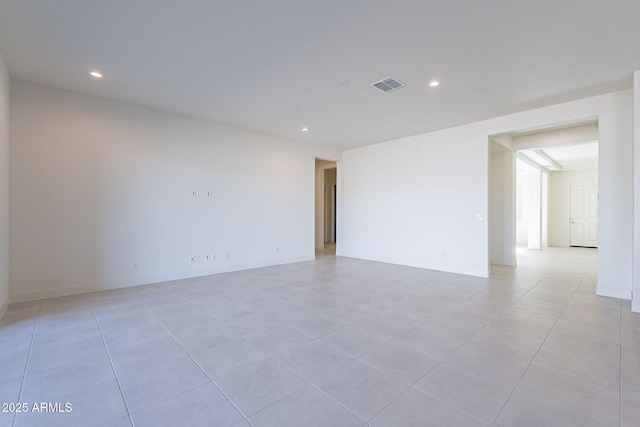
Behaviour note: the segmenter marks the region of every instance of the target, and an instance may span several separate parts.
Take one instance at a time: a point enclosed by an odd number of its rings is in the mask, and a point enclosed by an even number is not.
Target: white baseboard
[[[631,300],[631,295],[632,297],[631,291],[627,291],[618,289],[611,288],[607,288],[596,286],[596,295],[615,298],[627,300]]]
[[[10,298],[7,298],[7,301],[1,306],[0,307],[0,321],[8,309],[10,302],[11,304]]]
[[[490,269],[482,270],[478,270],[454,267],[436,264],[431,264],[409,260],[405,260],[372,255],[364,255],[351,254],[341,251],[335,255],[345,257],[365,260],[413,267],[438,271],[484,278],[490,277]]]
[[[166,275],[152,276],[147,277],[86,284],[80,284],[61,288],[47,289],[15,293],[10,296],[12,303],[16,303],[40,300],[109,290],[159,283],[169,281],[193,278],[237,271],[314,260],[314,256],[308,257],[299,257],[273,261],[228,266],[188,272],[175,273]]]

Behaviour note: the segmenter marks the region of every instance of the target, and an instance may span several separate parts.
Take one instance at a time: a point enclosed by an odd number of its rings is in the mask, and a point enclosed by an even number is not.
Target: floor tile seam
[[[475,378],[488,381],[493,384],[501,387],[513,389],[516,386],[509,385],[484,376],[477,373],[477,371],[473,365],[477,365],[476,361],[467,361],[467,365],[470,364],[473,366],[461,366],[458,364],[454,369],[457,371],[462,371],[470,375]],[[432,371],[439,367],[446,361],[450,361],[451,356],[456,352],[454,351],[448,356],[444,359],[436,366],[432,370]],[[426,374],[417,381],[420,381],[429,374]]]
[[[558,404],[556,400],[541,398],[537,396],[533,396],[533,393],[526,391],[521,391],[522,393],[526,393],[528,396],[528,402],[531,401],[539,402],[570,413],[575,414],[580,417],[585,418],[594,422],[595,423],[602,423],[603,420],[592,417],[593,416],[586,415],[582,412],[579,412],[573,409]],[[493,422],[495,423],[499,417]],[[517,389],[514,391],[518,391]]]
[[[437,331],[429,331],[430,333],[439,337],[451,339],[455,341],[460,341],[460,344],[453,349],[446,357],[442,359],[440,363],[443,362],[459,349],[465,344],[467,343],[485,329],[485,328],[491,324],[487,324],[477,332],[466,340],[465,341],[461,341],[454,338],[450,338],[447,334],[441,333]],[[409,347],[412,351],[413,350],[426,355],[433,356],[432,354],[424,352],[420,350]],[[418,328],[421,325],[416,325],[416,327],[406,331]],[[395,338],[392,338],[391,341],[395,340]]]
[[[597,311],[597,309],[591,309],[575,311],[577,310],[573,307],[565,310],[563,314],[566,314],[565,320],[569,320],[586,325],[594,326],[598,326],[602,328],[613,329],[617,329],[617,327],[613,327],[605,325],[600,325],[606,322],[611,322],[619,320],[619,315],[617,312],[615,316],[607,315],[608,314],[593,313],[593,311]],[[592,317],[585,320],[578,320],[570,316],[579,315],[580,314],[591,314]],[[624,324],[625,320],[621,323]]]
[[[619,422],[622,426],[623,406],[623,380],[622,376],[623,366],[623,313],[622,301],[620,300],[619,304],[620,312],[620,322],[619,320],[620,328],[619,336],[620,340],[619,363],[620,370],[619,373],[619,387],[618,391],[619,403]]]
[[[513,388],[509,396],[498,413],[492,424],[494,424],[504,410],[504,409],[513,396],[513,395],[520,386],[524,377],[525,377],[538,355],[541,350],[547,341],[551,333],[554,329],[556,325],[559,321],[562,314],[577,291],[577,288],[576,288],[558,316],[551,327],[548,331],[543,341],[539,345],[537,350],[529,362],[526,368],[523,372],[518,381]],[[583,278],[586,276],[587,272],[584,272]],[[532,289],[536,288],[534,286]]]
[[[332,330],[317,337],[312,336],[302,330],[298,328],[294,325],[291,325],[290,322],[288,323],[284,323],[288,326],[301,333],[311,336],[313,339],[313,341],[318,340],[325,337],[330,334],[339,330],[347,326],[350,326],[347,324],[343,325],[338,328],[334,330]]]
[[[33,328],[31,332],[31,336],[29,344],[29,348],[27,354],[27,359],[25,362],[23,371],[22,378],[19,390],[17,402],[21,402],[22,400],[23,391],[28,367],[34,340],[37,324],[40,317],[40,313],[42,305],[42,301],[38,301],[38,309],[36,315],[36,320],[33,325]],[[17,418],[17,413],[13,415],[12,426],[16,426],[15,425]]]
[[[336,317],[332,315],[315,309],[302,306],[292,303],[293,304],[302,309],[312,311],[312,312],[321,316],[327,317],[333,320],[343,324],[342,326],[337,329],[330,332],[329,333],[335,332],[337,330],[347,326],[350,326],[355,323],[364,319],[365,318],[358,318],[355,320],[346,321]],[[371,313],[371,315],[379,315],[379,313]],[[288,324],[292,322],[282,322]]]
[[[427,393],[412,386],[411,385],[410,389],[423,395],[429,398],[433,399],[442,404],[457,411],[474,419],[486,426],[492,425],[467,412],[463,409],[456,406],[437,397]],[[408,390],[403,393],[404,395]]]
[[[297,372],[288,366],[283,362],[277,358],[277,354],[272,354],[268,352],[264,351],[266,354],[280,366],[301,379],[305,382],[304,386],[283,397],[257,412],[248,417],[252,417],[303,389],[308,386],[312,387],[361,420],[366,423],[367,421],[355,413],[350,409],[317,386],[313,381],[302,374]],[[325,344],[352,359],[352,360],[343,365],[344,366],[357,360],[357,359],[328,344],[323,342]],[[264,361],[259,361],[248,366],[253,366]],[[313,341],[320,341],[317,339]],[[227,376],[234,373],[230,373]],[[239,372],[239,370],[234,372]]]
[[[103,343],[106,352],[109,359],[109,361],[114,377],[118,386],[118,389],[128,417],[131,424],[134,425],[133,421],[131,417],[131,412],[128,405],[123,392],[121,383],[114,365],[112,357],[108,347],[97,315],[95,312],[95,307],[94,309],[92,305],[94,317],[100,333]]]
[[[609,391],[619,391],[621,386],[619,382],[617,386],[613,387],[601,384],[578,376],[570,372],[560,369],[554,367],[548,366],[543,365],[534,361],[532,364],[532,366],[555,372],[556,373],[565,375],[579,381],[583,382],[588,383],[593,386]]]
[[[591,359],[599,363],[603,363],[610,366],[615,367],[618,369],[622,369],[621,359],[616,363],[606,359],[598,357],[592,356],[591,353],[587,354],[574,351],[575,350],[559,347],[551,343],[544,342],[543,344],[548,347],[552,349],[557,350],[564,352],[570,353],[580,358],[587,359]],[[594,343],[600,345],[602,343]]]
[[[302,387],[295,390],[283,397],[263,408],[249,415],[245,420],[253,426],[255,425],[249,419],[263,412],[295,394],[301,391],[307,387],[311,387],[320,392],[325,396],[353,415],[357,417],[362,421],[366,423],[366,420],[363,419],[348,408],[316,386],[305,379],[301,377],[305,382],[306,384]]]
[[[197,389],[208,385],[210,381],[200,384],[171,396],[154,402],[146,406],[140,408],[132,412],[128,415],[131,423],[133,427],[135,427],[135,424],[133,418],[142,412],[169,401],[170,400],[174,399],[192,392]],[[240,415],[245,416],[240,411]],[[243,421],[247,421],[246,417]],[[241,422],[240,420],[236,425]],[[213,385],[217,387],[214,383]]]
[[[346,322],[335,317],[312,308],[305,307],[298,304],[285,299],[282,300],[297,307],[298,308],[311,311],[322,316],[328,317],[339,322],[345,324],[337,329],[329,332],[323,336],[327,335],[349,325],[354,322]],[[190,302],[193,306],[201,312],[205,314],[221,324],[227,328],[233,333],[242,336],[230,328],[222,321],[218,319],[210,313],[205,311],[201,308],[194,304],[191,300]],[[274,319],[279,321],[281,323],[289,326],[306,335],[309,335],[292,325],[289,325],[291,322],[284,322],[279,320],[274,317]],[[270,313],[257,309],[254,311],[269,315],[272,317]],[[235,300],[242,303],[246,303],[246,302],[237,299]],[[318,339],[315,337],[311,336],[311,338]],[[311,294],[317,296],[322,296],[320,295]],[[234,300],[236,298],[230,297]]]
[[[192,355],[166,327],[156,317],[146,306],[142,301],[141,303],[151,314],[165,330],[169,335],[194,363],[224,397],[238,412],[244,419],[248,423],[253,426],[253,424],[249,421],[248,417],[235,403],[230,397],[206,371]],[[232,331],[236,335],[242,338],[243,340],[248,342],[244,337],[231,330],[228,326],[220,322],[224,326]],[[187,391],[191,391],[196,388],[202,386],[202,383],[201,385]],[[254,347],[257,348],[254,344],[249,342]],[[165,400],[173,398],[173,396]]]
[[[360,360],[361,358],[375,350],[374,349],[353,360],[360,362],[386,376],[394,379],[405,385],[406,385],[410,388],[412,387],[439,366],[440,362],[429,369],[429,371],[422,375],[415,381],[413,383],[409,384],[401,380],[395,378],[395,377],[368,363],[366,361]],[[429,356],[427,354],[419,352],[421,354]],[[417,350],[409,349],[414,351],[418,352]]]
[[[621,346],[621,340],[619,328],[613,329],[613,328],[609,331],[601,331],[595,335],[590,334],[589,330],[597,329],[597,324],[592,328],[586,328],[587,331],[580,330],[577,328],[571,329],[560,325],[555,328],[557,334],[565,335],[578,338],[582,341],[590,342],[595,344],[607,346],[612,346],[616,347]],[[587,327],[592,325],[586,324]],[[561,317],[558,321],[562,321]],[[608,332],[612,334],[607,335]]]
[[[550,275],[556,270],[554,269],[541,278],[535,283],[531,285],[527,291],[521,295],[511,304],[504,309],[501,313],[503,313],[508,310],[513,309],[517,311],[525,311],[529,313],[539,314],[547,316],[549,314],[545,313],[541,313],[536,311],[528,310],[525,308],[520,308],[514,307],[517,303],[521,301],[539,285]],[[551,331],[555,325],[566,308],[571,299],[577,290],[574,290],[571,296],[564,305],[562,309],[556,318],[553,324],[549,329],[545,338],[545,341]],[[524,267],[523,270],[524,270],[532,266],[531,264]]]
[[[451,306],[440,312],[430,317],[426,320],[423,322],[419,323],[416,327],[421,324],[428,322],[439,316],[443,315],[464,303],[472,299],[475,294],[472,294],[461,300],[455,303]],[[501,312],[501,313],[505,311],[506,309]],[[420,311],[422,310],[417,310]]]
[[[460,342],[462,343],[452,351],[443,359],[435,366],[437,367],[450,358],[456,351],[475,337],[488,327],[490,325],[491,325],[498,320],[496,318],[485,325],[467,339]],[[464,302],[472,298],[473,295],[448,308],[442,312],[426,321],[420,324],[426,323],[438,316],[444,314],[453,309]],[[434,332],[435,334],[446,338],[450,338],[445,334],[441,334],[437,332]],[[501,311],[502,314],[512,306],[510,306]],[[417,328],[420,325],[416,325],[413,329]]]
[[[435,397],[423,392],[411,385],[396,398],[379,411],[372,417],[368,420],[368,424],[388,408],[410,391],[410,390],[418,393],[428,398],[435,400],[440,403],[454,410],[472,418],[484,425],[489,426],[487,423],[468,413],[461,409],[454,406]]]
[[[216,318],[215,316],[199,307],[189,300],[190,304],[200,313],[205,315],[209,317],[221,325],[225,328],[230,332],[242,338],[246,341],[248,341],[246,337],[232,329],[231,327],[226,324],[226,322],[231,321],[238,318],[222,321]],[[143,304],[143,305],[149,312],[153,317],[165,330],[183,349],[183,350],[189,354],[187,350],[179,343],[177,338],[169,331],[165,325],[151,310]],[[287,324],[284,322],[282,322],[274,318],[274,319],[283,324]],[[255,312],[262,313],[261,311],[255,309]],[[270,330],[275,329],[275,328],[268,328],[266,332]],[[256,346],[250,342],[254,347],[259,348]],[[241,316],[237,318],[244,317]]]
[[[550,348],[557,350],[566,351],[582,357],[591,357],[584,353],[580,353],[572,350],[568,350],[567,348],[560,347],[551,343],[547,343],[545,340],[544,345]],[[593,357],[591,358],[595,359],[600,362],[611,363],[607,359],[599,357]]]
[[[317,390],[330,399],[361,420],[366,423],[371,420],[365,420],[345,405],[324,391],[310,379],[292,369],[274,355],[267,352],[266,353],[281,366],[306,382],[306,386],[310,386]],[[326,343],[322,342],[324,344],[336,350],[353,360],[351,360],[337,368],[338,369],[356,361],[362,362],[357,359]],[[271,406],[274,405],[290,395],[303,389],[303,387],[272,404],[258,412],[259,413]],[[390,375],[382,373],[386,376]],[[319,339],[314,340],[319,342]],[[256,415],[257,413],[252,415]]]
[[[393,338],[386,339],[382,342],[372,347],[363,353],[356,356],[351,355],[345,352],[331,343],[325,342],[322,338],[318,338],[313,341],[319,341],[324,344],[355,360],[357,360],[361,357],[370,352],[375,350],[382,346],[387,344],[393,340]],[[371,335],[375,336],[375,334],[367,334]],[[335,332],[338,330],[334,331]]]
[[[470,340],[473,336],[468,340],[463,342],[435,365],[426,373],[417,380],[414,384],[409,387],[428,396],[437,400],[442,403],[459,411],[483,423],[484,424],[488,424],[483,421],[459,408],[455,407],[448,403],[441,400],[434,396],[429,395],[415,388],[414,386],[423,379],[446,362],[454,353]],[[480,378],[474,371],[463,369],[466,372],[474,376],[475,377]],[[492,380],[488,380],[500,386],[504,386],[505,385]],[[444,334],[440,336],[445,336]],[[360,363],[365,363],[364,361]],[[417,349],[416,351],[420,352]],[[373,369],[377,369],[372,367]],[[427,353],[422,353],[425,354]],[[498,415],[499,417],[499,412]],[[497,420],[497,415],[496,418]]]

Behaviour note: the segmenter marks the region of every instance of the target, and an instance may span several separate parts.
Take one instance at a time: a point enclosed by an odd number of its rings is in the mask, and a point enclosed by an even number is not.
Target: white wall
[[[542,249],[542,170],[535,170],[528,173],[529,183],[529,190],[528,195],[529,199],[528,204],[529,208],[528,217],[528,249],[538,250]]]
[[[490,219],[491,223],[490,250],[490,259],[492,264],[512,266],[516,265],[516,261],[514,244],[515,240],[515,169],[515,155],[512,150],[491,152],[490,159]]]
[[[488,136],[560,124],[597,120],[599,125],[600,243],[598,262],[598,294],[630,299],[632,278],[632,215],[633,173],[631,157],[633,145],[632,130],[632,90],[627,90],[496,118],[480,122],[350,150],[344,152],[339,175],[339,209],[337,253],[342,255],[483,276],[489,274],[489,230],[487,224],[489,179]],[[474,220],[479,213],[482,221]]]
[[[516,245],[526,245],[529,249],[540,250],[548,246],[548,217],[547,213],[548,205],[548,173],[542,168],[532,168],[528,171],[521,171],[517,173],[517,184],[522,190],[522,205],[521,220],[516,222]]]
[[[9,266],[10,262],[9,249],[9,237],[10,233],[9,212],[10,194],[9,196],[10,182],[10,134],[9,130],[10,122],[10,77],[1,54],[0,55],[0,316],[1,318],[9,302]]]
[[[523,135],[517,135],[512,137],[512,146],[514,150],[520,150],[553,146],[566,145],[597,141],[598,139],[598,123],[594,122],[583,124],[578,124],[558,129],[544,130],[532,133],[527,133]]]
[[[489,133],[478,133],[474,125],[455,128],[364,147],[343,152],[338,178],[337,255],[375,260],[482,276],[489,275],[488,211],[488,177]]]
[[[549,246],[570,247],[570,182],[588,179],[598,179],[598,169],[584,169],[586,170],[564,171],[554,171],[550,173],[549,212]]]
[[[530,181],[529,174],[531,172],[519,171],[516,175],[516,185],[521,188],[521,220],[516,222],[516,244],[527,246],[528,244],[528,237],[529,231],[528,226],[529,204]]]
[[[548,247],[548,204],[549,182],[549,175],[547,171],[543,170],[541,177],[541,225],[540,229],[541,237],[541,247],[544,248]]]
[[[634,170],[634,201],[635,205],[634,214],[635,223],[634,232],[634,280],[633,293],[632,310],[636,312],[640,312],[640,70],[634,72],[634,84],[633,88],[634,98],[634,163],[635,167]]]
[[[11,189],[11,292],[13,301],[19,301],[189,277],[260,266],[314,259],[314,181],[315,157],[336,158],[335,151],[230,127],[27,83],[14,81],[12,86]],[[217,259],[208,261],[205,256],[214,254]]]

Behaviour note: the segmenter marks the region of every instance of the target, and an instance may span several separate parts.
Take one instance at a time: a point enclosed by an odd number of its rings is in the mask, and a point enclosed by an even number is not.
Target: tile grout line
[[[135,427],[133,421],[131,417],[131,412],[129,408],[123,393],[121,384],[117,372],[113,363],[112,357],[105,339],[95,308],[94,304],[92,302],[91,306],[93,314],[101,336],[102,341],[108,357],[115,379],[117,383],[121,398],[128,416],[131,425]]]
[[[542,342],[533,356],[527,367],[509,396],[509,397],[498,414],[498,415],[494,421],[494,425],[505,407],[511,399],[515,391],[522,381],[527,372],[533,364],[536,357],[543,347],[548,340],[551,333],[560,321],[563,320],[562,316],[566,313],[572,315],[573,311],[567,311],[572,301],[576,301],[576,304],[580,302],[579,300],[575,300],[576,296],[582,297],[583,293],[587,288],[592,286],[585,279],[589,273],[584,273],[577,286],[573,290],[562,308],[546,335]],[[34,345],[37,347],[37,342],[35,342],[35,334],[42,326],[45,317],[43,317],[42,312],[45,308],[44,306],[38,306],[38,311],[36,320],[33,326],[33,330],[31,332],[31,341],[29,345],[29,349],[27,353],[27,361],[26,359],[23,375],[22,382],[20,386],[20,395],[24,394],[23,393],[23,388],[25,383],[26,371],[33,368],[33,364],[32,361],[36,360],[32,358],[32,349]],[[562,267],[556,265],[552,270],[536,283],[532,285],[525,285],[525,289],[527,286],[529,289],[521,295],[513,302],[508,306],[506,305],[510,303],[507,300],[503,301],[507,304],[504,304],[496,305],[496,313],[501,313],[511,308],[523,298],[528,295],[540,286],[545,284],[543,282],[547,279],[552,275],[556,273],[562,273]],[[622,361],[623,357],[622,352],[622,338],[623,334],[622,327],[622,322],[624,317],[622,312],[619,312],[617,317],[620,323],[620,328],[618,332],[620,336],[620,348],[619,361],[620,365],[619,378],[620,382],[618,388],[619,399],[619,403],[618,407],[619,411],[620,425],[622,424],[621,413],[622,415],[622,403],[621,399],[622,393]],[[294,374],[306,380],[304,376],[298,374],[290,368],[285,365],[276,358],[276,355],[280,354],[279,352],[273,353],[268,352],[263,350],[252,342],[246,337],[238,333],[233,333],[240,338],[252,345],[254,347],[259,349],[273,359],[275,359],[277,363]],[[490,322],[483,326],[479,331],[474,334],[455,349],[447,356],[444,360],[448,359],[451,354],[455,353],[459,348],[461,346],[468,342],[488,327],[489,327],[499,321],[495,318],[490,320]],[[93,313],[95,321],[98,322],[103,343],[105,347],[110,358],[110,362],[115,374],[115,368],[108,348],[106,345],[105,337],[98,321],[97,316],[96,306],[92,304]],[[154,318],[165,330],[165,331],[169,332],[162,321],[150,310],[148,306],[143,303],[140,299],[137,299],[140,304],[144,306],[147,311],[151,312],[151,314]],[[366,425],[370,425],[371,420],[376,417],[379,413],[383,411],[395,402],[400,397],[404,395],[408,392],[408,388],[403,392],[401,393],[399,397],[395,399],[372,417],[370,421]],[[120,389],[120,393],[128,413],[130,422],[133,424],[133,420],[131,419],[131,415],[126,404],[118,378],[116,372],[116,379],[118,383]],[[175,288],[179,291],[175,294],[183,299],[191,302],[191,304],[198,308],[198,312],[204,313],[200,307],[195,305],[192,301],[188,298],[182,295],[177,287]],[[447,312],[446,311],[451,309],[474,297],[477,293],[468,297],[461,301],[457,302],[446,310],[437,315]],[[257,414],[266,409],[285,399],[295,393],[295,391],[288,395],[266,407],[255,413]],[[364,355],[388,343],[394,339],[392,338],[376,346],[364,353]],[[319,389],[313,384],[307,381],[314,388],[319,391],[344,408],[344,406],[323,392]],[[329,315],[312,309],[306,308],[303,306],[298,306],[306,310],[312,311],[332,318],[338,320],[334,317]],[[222,322],[217,319],[209,313],[205,313],[217,322],[229,329],[231,328]],[[532,267],[535,271],[537,264],[533,263],[522,268],[523,272],[527,268]],[[358,322],[359,320],[355,321],[343,322],[345,327],[352,325]],[[274,294],[273,296],[286,301],[286,297],[284,297],[280,294]],[[460,410],[456,408],[445,402],[442,403],[459,411],[466,414],[466,412]],[[312,337],[311,336],[312,340],[308,342],[315,342],[313,341],[322,342],[319,338]],[[280,321],[283,325],[287,325],[296,330],[298,330],[295,327],[290,325],[286,322]],[[575,413],[575,411],[568,409],[563,406],[557,406],[558,408],[562,408],[570,412]],[[256,312],[262,312],[266,314],[270,314],[270,312],[266,310],[256,310]],[[18,416],[14,416],[13,425],[18,424],[17,417]],[[246,416],[240,411],[238,412],[245,417],[245,421],[251,424]],[[622,301],[619,301],[618,307],[620,311],[622,309]],[[418,325],[414,325],[406,330],[410,330],[414,329],[418,327]],[[207,374],[207,376],[217,388],[217,384]],[[233,298],[235,297],[229,297],[235,300],[241,302],[245,302],[244,300]],[[572,318],[566,317],[563,319],[566,321],[572,321]],[[177,341],[176,337],[169,333],[173,340]],[[190,353],[186,352],[185,348],[178,344],[190,357]],[[426,394],[419,390],[415,389],[413,390],[422,394]],[[374,367],[370,367],[373,369],[384,374],[384,372],[380,371]],[[158,316],[162,316],[163,312],[158,312]],[[200,369],[204,371],[197,363],[192,359]],[[549,402],[552,406],[556,406],[554,402]],[[359,361],[359,358],[353,358],[353,360]],[[370,366],[365,362],[360,362],[368,366]],[[330,344],[323,343],[333,348]],[[378,315],[382,313],[374,313],[372,314]],[[298,331],[305,335],[307,335],[302,331]],[[241,370],[239,369],[233,372],[238,372]],[[223,393],[229,401],[231,400]],[[292,289],[297,289],[294,287],[289,287]],[[503,305],[507,307],[503,309],[502,306]],[[350,413],[354,413],[346,408]],[[545,266],[542,266],[543,269],[546,269]],[[149,306],[152,306],[148,300]],[[293,305],[298,305],[294,303],[290,303]],[[394,306],[402,304],[403,303],[399,303]],[[184,392],[177,395],[186,393],[187,391]],[[348,285],[348,281],[344,283]],[[284,282],[280,282],[285,286]],[[429,322],[428,318],[425,322]],[[410,389],[414,386],[409,386]],[[571,272],[564,272],[568,274]],[[528,311],[526,308],[523,310]],[[511,277],[515,277],[512,274]],[[390,308],[384,311],[390,310]],[[297,347],[297,345],[291,348]],[[362,420],[359,416],[358,418]],[[423,353],[417,350],[416,351]],[[250,364],[254,365],[255,363]],[[169,400],[167,399],[162,401]],[[543,289],[545,289],[543,285]],[[366,289],[362,289],[363,291]],[[432,370],[436,368],[434,367]],[[28,334],[28,328],[27,331]]]
[[[291,393],[257,412],[256,415],[270,407],[276,404],[297,392],[308,386],[312,387],[349,412],[364,422],[368,424],[368,421],[364,419],[343,404],[321,389],[315,384],[305,377],[299,374],[279,360],[273,355],[271,353],[265,352],[267,354],[282,367],[286,369],[298,377],[304,380],[307,384],[306,386]],[[341,366],[345,366],[354,361],[358,359],[354,359]],[[315,340],[309,342],[319,341],[318,339],[313,339]],[[339,351],[341,350],[335,349]]]
[[[498,413],[492,424],[494,426],[500,416],[500,415],[510,400],[522,381],[522,380],[528,371],[553,330],[562,317],[562,315],[578,290],[588,273],[588,269],[582,276],[576,287],[571,294],[554,323],[549,330],[541,344],[539,345],[538,349],[531,359],[529,363],[507,399]],[[521,298],[538,286],[553,273],[559,269],[556,267],[548,274],[528,291]],[[562,408],[575,413],[573,410],[561,407]],[[519,298],[514,304],[521,299]],[[586,418],[592,419],[590,416]]]
[[[436,369],[447,360],[460,348],[470,341],[474,337],[484,330],[489,324],[487,324],[458,346],[426,373],[417,380],[396,398],[374,415],[371,419],[378,415],[395,402],[410,389],[425,395],[472,418],[473,418],[484,424],[490,425],[472,415],[435,397],[428,395],[413,387],[416,384]],[[474,297],[479,292],[477,292],[461,300],[454,304],[450,307],[438,313],[425,321],[418,324],[406,330],[409,331],[418,328],[420,324],[430,322],[428,321],[451,310]],[[504,312],[510,308],[556,270],[554,269],[534,285],[526,292],[510,305],[501,312]],[[420,296],[426,296],[431,293],[437,294],[439,290],[445,289],[447,287],[459,282],[460,281],[455,281],[445,286],[428,292]],[[369,350],[366,354],[394,340],[391,339]],[[530,264],[521,269],[524,270],[528,268],[532,265]],[[377,371],[383,373],[374,367],[370,367]],[[364,362],[360,362],[368,366],[370,366]],[[417,279],[413,282],[416,282],[421,279]],[[418,351],[420,353],[425,354],[425,353]],[[504,403],[508,402],[509,399]]]
[[[623,365],[623,360],[622,356],[623,352],[622,345],[623,347],[623,328],[624,326],[622,308],[622,302],[620,299],[619,303],[620,309],[619,339],[620,337],[619,356],[619,386],[618,390],[619,404],[619,426],[622,426],[622,391],[623,379],[622,375]]]
[[[416,383],[421,380],[447,360],[459,349],[484,330],[490,324],[487,324],[470,337],[459,346],[450,353],[435,366],[427,373],[420,378]],[[528,290],[501,312],[503,312],[509,309],[524,297],[528,294],[536,287],[546,279],[558,269],[556,267],[538,281]],[[485,424],[485,422],[459,408],[453,406],[433,396],[428,395],[424,393],[424,394],[448,406],[452,407],[457,410],[464,414],[473,418]],[[496,416],[493,423],[487,425],[495,424],[495,422],[506,405],[517,387],[520,381],[514,387],[511,392],[509,396]],[[473,297],[473,295],[468,297],[439,314],[445,313],[450,310]],[[521,380],[531,363],[535,357],[534,355],[529,365],[522,375],[520,379]],[[528,268],[533,264],[529,264],[520,270],[522,271]],[[553,328],[553,325],[549,331],[547,337]],[[558,314],[558,318],[554,324],[557,322],[560,317]],[[420,390],[414,389],[415,390],[422,393]],[[541,348],[544,342],[543,342],[539,348]],[[489,323],[493,323],[494,321]]]
[[[340,402],[335,399],[329,395],[319,388],[305,377],[297,373],[290,368],[284,364],[272,354],[259,348],[245,337],[241,335],[236,333],[240,337],[245,341],[254,347],[268,355],[270,358],[293,374],[305,381],[307,385],[312,387],[323,394],[343,408],[366,423],[368,422],[356,414]],[[244,416],[246,421],[253,426],[253,423],[245,416],[243,412],[239,410],[230,398],[226,395],[209,375],[202,369],[198,363],[194,359],[194,361],[200,368],[210,379],[214,384],[234,406]],[[302,388],[295,391],[283,397],[277,401],[271,404],[252,415],[253,416],[263,411],[304,388],[303,386]],[[232,332],[234,330],[208,313],[204,313],[206,314],[223,325]],[[309,335],[312,339],[309,343],[316,341],[323,342],[318,338],[314,338]],[[200,309],[187,298],[186,298],[192,305],[200,310]],[[191,355],[178,343],[185,352],[191,357]],[[175,341],[175,337],[167,330],[167,331],[172,337]],[[261,362],[256,362],[248,366],[252,366]],[[324,343],[330,347],[335,348],[328,344]],[[339,349],[335,349],[341,352],[342,353]],[[300,332],[304,334],[301,330]],[[346,355],[350,357],[352,356]]]
[[[151,315],[185,353],[205,375],[216,388],[238,412],[244,419],[248,423],[252,426],[253,425],[245,414],[218,385],[212,377],[202,367],[183,346],[176,338],[147,306],[147,305],[137,297],[136,298],[138,301]],[[176,396],[183,394],[198,388],[198,386],[177,395]],[[187,297],[183,297],[186,301],[195,306]],[[162,401],[169,400],[175,396],[172,396]],[[223,324],[226,327],[230,329],[229,327]],[[215,320],[219,322],[216,318]]]
[[[40,313],[42,305],[42,301],[38,301],[38,311],[36,315],[36,320],[34,323],[30,341],[29,348],[23,371],[22,379],[18,396],[18,402],[22,402],[22,396],[28,367],[34,340],[35,336],[36,329],[40,318]],[[13,417],[12,426],[15,427],[17,421],[18,413],[16,412]]]
[[[373,419],[399,399],[411,389],[417,392],[429,397],[474,419],[475,419],[484,424],[490,425],[472,415],[435,397],[429,395],[413,387],[416,384],[436,369],[453,355],[456,351],[487,327],[488,324],[475,333],[465,341],[461,341],[461,344],[451,351],[446,357],[441,360],[426,373],[419,378],[402,393],[379,411],[372,417],[370,421]],[[444,310],[431,317],[424,322],[420,323],[406,330],[409,331],[418,328],[421,324],[429,322],[430,320],[451,310],[472,298],[479,293],[477,292],[463,299]],[[420,296],[423,297],[428,295],[431,293],[438,294],[438,291],[459,282],[460,281],[455,281],[445,286],[426,293]],[[394,340],[392,338],[376,346],[359,357],[361,357]],[[537,285],[536,284],[529,290],[508,307],[501,311],[504,311],[511,307],[516,302]],[[374,367],[369,365],[365,362],[360,362],[383,374],[388,375]],[[429,355],[417,350],[413,350],[422,354]],[[416,282],[421,279],[415,279]],[[359,358],[354,359],[359,361]],[[523,270],[528,267],[527,265]],[[331,346],[328,342],[327,345]]]

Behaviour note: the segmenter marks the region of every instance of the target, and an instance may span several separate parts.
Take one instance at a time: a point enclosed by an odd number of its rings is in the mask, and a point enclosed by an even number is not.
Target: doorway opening
[[[490,234],[490,264],[513,266],[517,264],[517,253],[526,250],[540,250],[550,247],[598,247],[598,124],[595,119],[582,123],[490,136],[490,197],[491,211]]]
[[[336,241],[336,231],[337,195],[337,168],[332,168],[324,170],[324,242],[325,246],[330,245],[335,245]]]
[[[561,247],[598,247],[598,144],[597,140],[527,149],[518,151],[516,158],[516,191],[522,191],[522,196],[515,209],[523,214],[516,220],[516,244],[532,249],[543,249],[548,246]]]
[[[335,255],[336,251],[337,229],[337,163],[332,161],[316,159],[315,221],[315,246],[316,256],[329,255]]]

